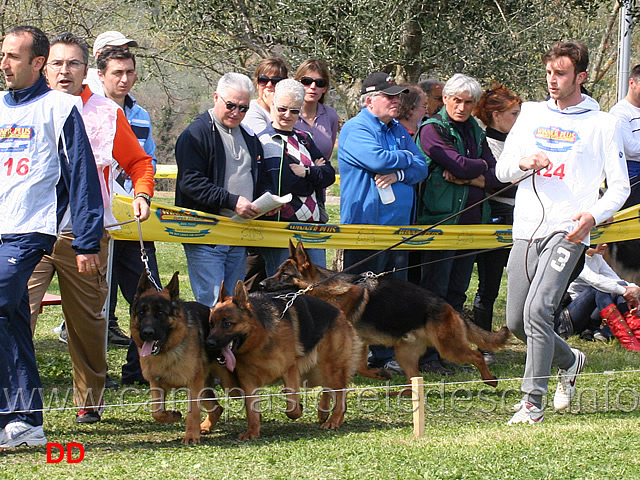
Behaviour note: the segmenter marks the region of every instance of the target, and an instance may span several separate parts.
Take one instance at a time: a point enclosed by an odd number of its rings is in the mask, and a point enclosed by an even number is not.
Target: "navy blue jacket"
[[[74,106],[63,127],[63,132],[58,145],[58,153],[61,169],[61,177],[56,187],[58,201],[57,220],[59,226],[65,212],[69,207],[72,220],[72,231],[75,238],[71,244],[78,254],[96,253],[100,251],[100,241],[104,233],[103,222],[103,202],[96,164],[80,112]],[[4,97],[6,104],[13,106],[35,102],[50,90],[46,83],[45,79],[42,75],[33,86],[20,90],[9,90],[9,94]]]
[[[234,210],[239,196],[231,193],[224,188],[226,161],[224,145],[221,138],[209,113],[205,112],[197,117],[181,134],[176,143],[175,152],[178,169],[175,202],[176,206],[219,215],[221,208]],[[264,170],[262,147],[256,136],[240,126],[245,141],[251,157],[254,199],[267,190],[271,191]]]

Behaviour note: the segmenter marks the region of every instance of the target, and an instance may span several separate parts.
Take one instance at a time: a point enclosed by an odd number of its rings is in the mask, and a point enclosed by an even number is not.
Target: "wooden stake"
[[[411,378],[412,390],[413,419],[414,433],[415,438],[424,436],[425,430],[425,403],[424,380],[422,376]]]

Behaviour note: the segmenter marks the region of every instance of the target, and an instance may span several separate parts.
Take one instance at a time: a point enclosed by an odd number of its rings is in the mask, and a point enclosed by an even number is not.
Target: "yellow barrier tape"
[[[388,247],[428,226],[392,226],[295,223],[254,220],[247,223],[236,223],[225,217],[153,202],[151,217],[142,224],[143,240],[154,241],[264,247],[287,247],[289,239],[304,242],[306,247],[378,250]],[[427,249],[446,250],[484,249],[512,244],[511,225],[447,225],[436,228],[396,248],[407,250]],[[592,244],[640,238],[640,221],[636,218],[629,221],[595,229],[591,234]],[[116,195],[113,202],[113,211],[119,223],[132,218],[131,198]],[[110,233],[115,239],[138,240],[137,228],[134,222]],[[638,205],[615,214],[615,221],[638,216]]]
[[[155,173],[154,178],[158,178],[162,179],[164,178],[173,179],[177,178],[177,165],[163,165],[157,164]]]

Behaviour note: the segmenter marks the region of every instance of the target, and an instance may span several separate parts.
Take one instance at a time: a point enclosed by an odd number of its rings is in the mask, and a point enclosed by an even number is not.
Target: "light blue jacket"
[[[152,126],[149,113],[142,107],[137,104],[135,99],[129,93],[125,98],[125,105],[124,112],[126,117],[129,122],[134,133],[138,139],[140,144],[148,155],[151,156],[155,173],[157,160],[155,156],[155,143],[152,136]]]

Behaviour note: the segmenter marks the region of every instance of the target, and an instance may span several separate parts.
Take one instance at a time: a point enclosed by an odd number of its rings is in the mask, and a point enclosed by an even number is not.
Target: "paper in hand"
[[[290,202],[292,199],[292,194],[290,193],[281,197],[265,191],[265,193],[251,203],[257,206],[261,213],[257,216],[250,219],[243,218],[237,214],[230,218],[232,221],[240,223],[245,223],[251,220],[258,218],[264,214],[280,206]]]

